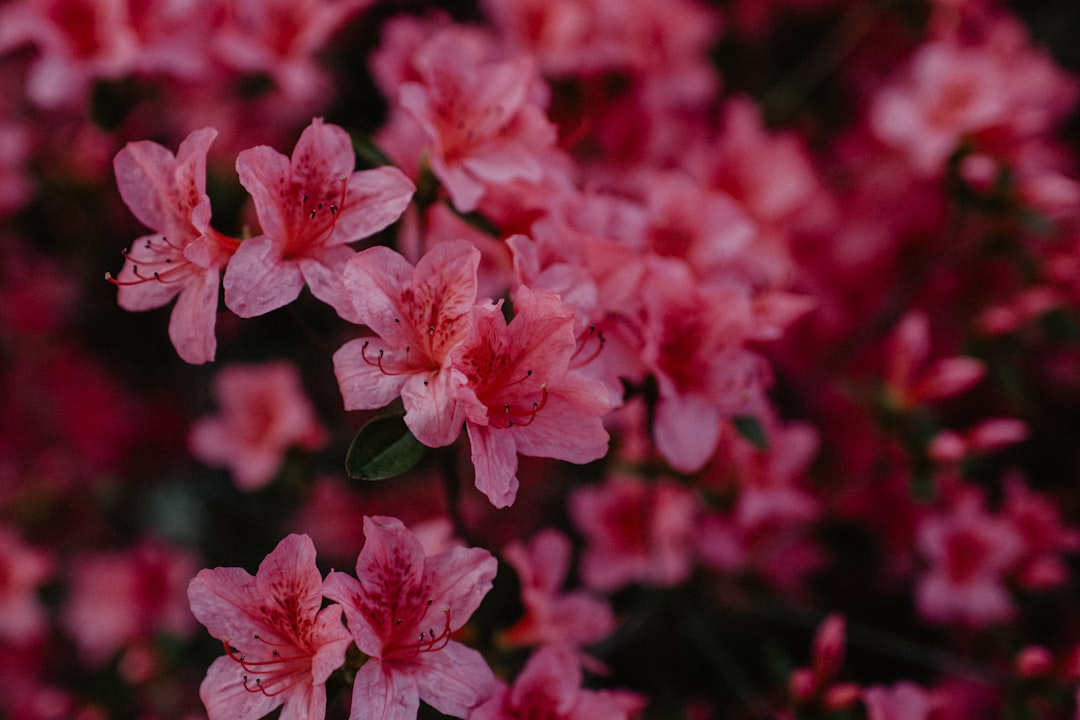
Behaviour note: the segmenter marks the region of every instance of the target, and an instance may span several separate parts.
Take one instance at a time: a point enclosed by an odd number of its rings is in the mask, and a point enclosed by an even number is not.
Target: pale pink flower
[[[20,0],[0,8],[0,55],[23,44],[32,44],[38,51],[27,78],[27,94],[33,102],[43,107],[75,106],[84,101],[95,80],[117,80],[132,70],[137,48],[136,38],[127,22],[128,3],[124,0]]]
[[[756,234],[756,226],[741,205],[725,192],[707,189],[687,175],[675,172],[649,174],[645,182],[647,189],[645,194],[646,222],[645,241],[647,250],[659,256],[684,260],[697,278],[707,279],[717,277],[749,249]]]
[[[636,478],[617,477],[601,485],[578,488],[572,493],[569,503],[570,517],[587,542],[578,568],[585,586],[602,591],[616,590],[634,582],[662,586],[678,585],[689,577],[696,559],[695,546],[696,517],[700,509],[698,498],[689,490],[671,481],[646,482]]]
[[[803,478],[818,451],[820,440],[818,431],[807,423],[796,422],[784,423],[771,412],[760,419],[768,447],[761,449],[739,434],[730,423],[725,424],[714,474],[718,476],[714,482],[729,478],[737,487],[737,497],[732,515],[733,521],[746,532],[769,525],[786,525],[805,524],[817,518],[822,513],[818,502],[803,485]]]
[[[372,0],[229,0],[224,3],[224,20],[213,36],[213,47],[217,56],[228,65],[246,73],[265,73],[271,77],[287,98],[302,102],[327,94],[332,89],[315,56],[325,48],[334,33],[353,16],[372,4]]]
[[[52,558],[46,551],[28,545],[10,528],[0,524],[0,641],[4,644],[21,644],[41,635],[46,628],[47,616],[44,608],[37,596],[38,589],[52,574]]]
[[[610,408],[609,395],[601,384],[570,368],[577,347],[573,310],[552,293],[520,287],[515,295],[515,315],[509,325],[503,316],[501,302],[475,305],[472,330],[467,340],[453,350],[453,366],[464,374],[468,383],[458,394],[465,408],[466,424],[475,472],[475,484],[497,508],[512,505],[518,488],[517,454],[586,463],[606,455],[609,436],[602,424],[602,417]]]
[[[563,587],[568,578],[572,553],[570,541],[561,531],[546,528],[533,536],[527,544],[517,541],[513,542],[504,549],[504,557],[518,574],[525,613],[505,634],[506,641],[517,645],[567,644],[574,646],[586,645],[599,641],[615,629],[615,618],[609,603],[584,591],[564,591]]]
[[[980,493],[964,490],[950,508],[927,517],[918,526],[916,539],[919,550],[930,566],[916,583],[916,604],[921,615],[932,621],[942,623],[957,622],[973,626],[982,626],[1008,620],[1014,615],[1016,608],[1005,585],[1005,577],[1024,552],[1022,537],[1008,521],[986,513]]]
[[[907,681],[902,681],[891,687],[877,685],[866,688],[863,693],[863,701],[867,710],[868,720],[929,720],[936,704],[931,694],[920,686]]]
[[[369,658],[355,675],[350,720],[415,720],[420,699],[446,714],[464,717],[495,690],[495,678],[480,653],[452,639],[452,634],[464,626],[491,587],[498,565],[488,551],[480,548],[453,547],[428,557],[414,534],[397,519],[388,517],[365,517],[364,522],[366,541],[356,561],[357,579],[337,571],[329,574],[323,590],[327,598],[342,604],[355,644]]]
[[[226,654],[213,662],[199,691],[210,720],[257,720],[279,706],[283,706],[281,718],[320,720],[325,716],[326,702],[325,684],[331,673],[343,664],[351,636],[341,621],[341,607],[332,604],[322,609],[323,579],[316,565],[316,550],[308,536],[289,535],[261,562],[255,577],[240,568],[223,567],[201,570],[187,588],[191,611],[213,636],[223,642]]]
[[[402,255],[413,263],[438,244],[458,240],[466,240],[480,251],[480,261],[477,271],[477,296],[484,298],[493,298],[505,296],[513,284],[514,276],[510,251],[507,242],[484,231],[469,222],[445,203],[434,203],[422,211],[406,213],[397,241],[397,246]]]
[[[451,366],[451,351],[465,340],[471,328],[480,253],[467,242],[463,240],[437,244],[414,267],[393,250],[380,246],[361,251],[346,264],[343,275],[346,302],[351,306],[344,315],[371,328],[378,336],[351,340],[334,354],[335,372],[347,410],[381,408],[400,395],[406,408],[405,422],[418,440],[431,447],[447,446],[459,436],[464,419],[464,409],[456,401],[457,390],[467,382],[464,374]]]
[[[420,82],[404,82],[398,89],[400,106],[420,125],[429,142],[428,159],[432,171],[443,184],[456,208],[464,213],[475,209],[489,184],[500,184],[516,179],[539,181],[545,172],[540,156],[553,151],[556,131],[532,96],[534,83],[538,82],[531,61],[523,56],[503,61],[487,59],[488,47],[474,35],[451,29],[439,33],[417,51],[411,60]]]
[[[901,149],[917,171],[925,175],[941,174],[947,159],[965,136],[1005,121],[1010,111],[1007,95],[1004,91],[1006,69],[992,53],[980,48],[967,48],[943,41],[932,41],[919,48],[911,60],[907,77],[884,88],[872,102],[870,124],[875,134],[886,143]]]
[[[62,622],[87,663],[97,666],[106,662],[119,650],[150,642],[156,632],[165,631],[180,637],[188,637],[196,629],[184,595],[186,585],[196,573],[196,559],[191,553],[167,546],[159,541],[146,539],[128,551],[94,553],[77,557],[71,569],[69,598],[62,611]]]
[[[231,365],[220,370],[214,380],[214,393],[219,405],[219,414],[201,418],[194,423],[188,437],[189,448],[195,458],[210,465],[228,468],[238,486],[246,490],[254,490],[268,483],[278,470],[287,451],[294,446],[309,449],[321,448],[326,438],[326,431],[319,422],[313,405],[303,389],[300,376],[295,367],[285,361],[259,365]]]
[[[765,388],[770,379],[768,366],[763,359],[743,345],[753,332],[752,302],[747,288],[739,285],[698,286],[685,264],[668,261],[650,264],[651,276],[643,291],[647,296],[646,343],[641,356],[656,379],[659,393],[653,432],[656,446],[663,458],[676,470],[686,473],[699,471],[713,455],[720,437],[721,423],[726,416],[760,414],[766,406]]]
[[[565,646],[549,645],[540,648],[529,659],[511,687],[503,686],[469,716],[470,720],[526,720],[537,718],[556,720],[628,720],[642,705],[642,699],[629,693],[614,691],[594,691],[581,688],[583,677],[580,660]]]
[[[207,152],[217,133],[212,127],[192,132],[180,145],[176,157],[168,149],[149,141],[131,142],[117,154],[113,163],[118,189],[124,201],[138,219],[157,233],[138,238],[133,248],[125,252],[125,264],[116,279],[105,276],[119,287],[118,302],[126,311],[143,311],[159,307],[176,298],[169,326],[169,336],[179,355],[187,362],[199,364],[213,360],[216,349],[215,328],[220,274],[236,247],[237,241],[222,235],[210,227],[211,207],[205,188]]]
[[[228,265],[224,279],[226,305],[242,318],[261,315],[295,301],[306,282],[314,296],[338,309],[343,305],[339,267],[355,254],[346,244],[366,237],[390,225],[400,217],[416,188],[397,168],[384,167],[354,172],[355,157],[350,138],[346,130],[317,118],[303,131],[290,159],[265,145],[241,151],[236,163],[241,183],[252,195],[262,234],[242,242]]]

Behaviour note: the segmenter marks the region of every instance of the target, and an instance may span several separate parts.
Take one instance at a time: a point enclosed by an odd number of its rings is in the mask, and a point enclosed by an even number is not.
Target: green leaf
[[[347,453],[346,470],[351,479],[380,480],[399,475],[411,469],[422,457],[426,449],[413,435],[404,422],[403,415],[390,415],[375,418],[367,423],[356,435]]]
[[[769,445],[767,437],[763,426],[758,418],[751,416],[734,416],[732,421],[736,430],[741,436],[752,444],[759,450],[764,451],[768,449]]]

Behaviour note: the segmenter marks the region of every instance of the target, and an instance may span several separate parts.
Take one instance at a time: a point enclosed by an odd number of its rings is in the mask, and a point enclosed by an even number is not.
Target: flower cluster
[[[1067,32],[1070,0],[1007,4],[1002,0],[414,0],[10,0],[0,4],[0,682],[0,717],[22,720],[218,720],[607,719],[948,720],[1080,718],[1078,422],[1080,397],[1080,59]]]

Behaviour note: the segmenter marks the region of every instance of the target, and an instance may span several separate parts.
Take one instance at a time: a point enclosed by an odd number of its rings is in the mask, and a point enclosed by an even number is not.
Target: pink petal
[[[323,578],[316,565],[316,551],[312,541],[307,535],[290,534],[261,562],[256,575],[255,586],[264,606],[275,602],[285,617],[314,617],[321,606]]]
[[[334,368],[346,410],[374,409],[384,407],[399,395],[408,376],[386,374],[375,363],[380,351],[392,352],[379,338],[360,338],[347,343],[334,353],[333,360]]]
[[[345,199],[338,214],[332,238],[327,243],[345,243],[365,238],[387,227],[399,219],[411,200],[415,187],[410,179],[396,167],[387,166],[353,173],[348,176]]]
[[[131,212],[147,227],[163,231],[172,217],[172,190],[175,156],[166,148],[152,141],[138,141],[129,143],[116,154],[113,163],[118,191]]]
[[[416,720],[419,707],[419,692],[416,681],[412,676],[406,673],[392,671],[383,663],[375,659],[369,659],[356,674],[353,690],[350,720]]]
[[[455,402],[457,390],[465,384],[465,379],[461,373],[448,367],[440,372],[417,374],[410,377],[402,387],[401,395],[406,412],[405,422],[416,438],[427,447],[444,447],[453,443],[460,435],[465,419],[464,407]]]
[[[219,271],[215,269],[200,272],[197,278],[181,291],[172,312],[169,327],[169,336],[180,357],[187,362],[193,364],[202,364],[213,360],[216,352],[216,340],[214,332],[218,305]]]
[[[385,339],[395,343],[407,343],[407,339],[399,323],[394,322],[395,318],[400,319],[402,313],[398,300],[403,290],[409,286],[413,277],[413,267],[402,256],[385,246],[376,246],[359,252],[347,263],[342,272],[344,289],[352,308],[352,316],[347,318],[359,324],[365,324]]]
[[[672,467],[680,472],[691,473],[701,469],[712,456],[716,449],[720,432],[720,417],[715,405],[698,395],[674,396],[660,399],[657,406],[654,430],[655,441],[659,451]]]
[[[246,689],[243,682],[244,670],[238,663],[228,656],[223,656],[216,659],[209,668],[200,688],[200,696],[206,709],[209,720],[219,720],[254,719],[263,717],[281,704],[282,697],[271,697],[259,692],[252,692]]]
[[[318,648],[312,660],[312,679],[317,684],[325,683],[331,673],[344,664],[346,652],[353,641],[351,634],[342,622],[342,608],[335,604],[322,609],[316,617],[312,637]]]
[[[322,248],[311,248],[298,262],[301,273],[312,294],[318,299],[334,308],[342,318],[351,311],[351,304],[347,299],[341,276],[342,269],[355,254],[353,250],[345,246],[334,246]]]
[[[475,486],[488,497],[492,504],[498,508],[508,507],[513,504],[519,484],[516,475],[518,463],[517,458],[516,443],[509,433],[466,422],[471,448],[471,456],[475,471]]]
[[[253,576],[240,568],[221,567],[201,570],[189,584],[188,595],[192,613],[207,629],[212,636],[219,639],[248,637],[254,632],[253,627],[262,627],[262,620],[253,612],[259,603]]]
[[[298,263],[283,261],[280,251],[270,237],[264,235],[243,241],[228,264],[223,281],[226,306],[240,317],[248,318],[262,315],[292,302],[298,297],[305,283]]]
[[[359,604],[364,596],[364,588],[358,580],[342,572],[331,571],[323,584],[323,593],[326,598],[341,604],[347,618],[348,628],[360,651],[375,658],[381,655],[383,639],[360,608]]]
[[[607,392],[600,383],[587,382],[567,376],[549,396],[546,404],[527,425],[517,425],[512,428],[517,450],[520,454],[536,457],[549,457],[576,463],[586,463],[603,457],[608,451],[609,435],[604,428],[601,416],[610,408]]]
[[[420,698],[444,714],[458,717],[467,717],[470,711],[493,694],[498,689],[493,674],[480,652],[452,640],[446,647],[439,651],[425,654],[418,668],[413,671]]]
[[[287,157],[267,146],[258,146],[241,151],[237,157],[236,168],[241,185],[252,195],[261,229],[264,234],[284,241],[287,236],[289,225],[281,204],[282,184],[286,185],[290,176],[290,163]]]
[[[490,552],[482,548],[467,548],[455,546],[426,559],[425,572],[432,602],[428,616],[438,619],[448,607],[450,611],[450,628],[454,632],[463,626],[479,606],[481,601],[491,588],[498,564]]]

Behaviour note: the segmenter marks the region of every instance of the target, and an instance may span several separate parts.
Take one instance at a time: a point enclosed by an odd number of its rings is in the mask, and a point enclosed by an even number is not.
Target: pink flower
[[[226,20],[214,36],[214,51],[225,63],[245,73],[265,73],[271,76],[286,97],[295,102],[306,102],[329,93],[330,87],[315,57],[329,42],[333,33],[352,16],[371,4],[373,0],[310,0],[303,2],[288,0],[232,0],[225,4],[227,8]]]
[[[556,133],[541,107],[530,96],[537,78],[531,61],[523,55],[504,62],[486,59],[488,48],[475,35],[452,29],[440,33],[419,49],[411,60],[420,82],[404,82],[399,88],[399,104],[421,127],[430,144],[428,160],[432,171],[444,185],[455,207],[462,212],[474,211],[488,186],[517,179],[539,182],[545,171],[539,156],[553,151]]]
[[[506,632],[506,640],[515,644],[528,645],[564,643],[574,646],[587,645],[602,639],[615,629],[615,619],[612,609],[606,601],[582,591],[564,592],[563,587],[569,574],[572,551],[570,540],[558,530],[546,529],[538,533],[526,544],[515,541],[504,549],[505,560],[517,571],[521,586],[521,597],[526,614]]]
[[[355,158],[349,135],[341,128],[316,118],[302,133],[290,159],[265,145],[241,151],[236,162],[241,184],[251,193],[263,234],[242,242],[227,268],[224,280],[226,306],[242,317],[259,316],[296,300],[306,281],[314,296],[336,308],[341,307],[340,266],[354,254],[345,244],[367,237],[398,220],[416,189],[400,170],[390,167],[354,172]]]
[[[226,654],[213,662],[199,690],[210,720],[256,720],[283,704],[282,718],[321,720],[326,712],[325,682],[331,673],[343,664],[351,636],[341,622],[341,607],[334,604],[322,609],[323,581],[315,562],[317,552],[308,536],[292,534],[282,540],[261,563],[254,577],[240,568],[220,568],[201,570],[187,588],[192,612],[214,637],[223,641]]]
[[[299,373],[287,361],[260,365],[235,365],[224,368],[215,376],[214,393],[221,407],[221,414],[202,418],[193,424],[187,441],[193,457],[211,465],[228,467],[237,485],[246,490],[254,490],[269,482],[280,466],[286,451],[294,445],[309,449],[320,448],[325,441],[325,430],[319,423],[313,406],[303,390]]]
[[[877,685],[867,688],[863,693],[863,700],[867,709],[868,720],[926,720],[930,718],[936,704],[929,692],[914,683],[903,681],[891,687]]]
[[[25,544],[14,531],[0,524],[0,644],[19,644],[39,636],[46,628],[47,618],[44,607],[39,602],[36,595],[38,588],[52,574],[52,557],[44,551]]]
[[[0,55],[24,43],[36,45],[38,56],[31,66],[27,81],[27,94],[34,103],[44,107],[75,106],[84,101],[94,81],[101,79],[116,80],[131,71],[136,51],[136,38],[127,23],[127,3],[116,0],[28,0],[8,4],[0,10]]]
[[[904,316],[894,329],[887,347],[885,379],[890,401],[898,408],[910,408],[925,401],[950,397],[968,389],[980,381],[985,374],[985,365],[977,359],[958,356],[947,357],[929,363],[931,340],[929,320],[923,311],[913,310]]]
[[[476,485],[497,508],[511,506],[517,494],[517,453],[584,464],[607,454],[608,435],[600,419],[610,408],[608,394],[602,384],[569,369],[577,348],[573,310],[552,293],[537,291],[521,286],[515,296],[515,318],[507,325],[500,303],[474,306],[472,331],[468,339],[453,351],[453,365],[467,376],[468,384],[459,394],[466,411],[466,426],[470,441]]]
[[[644,289],[649,299],[647,322],[647,342],[642,356],[656,378],[659,394],[653,431],[657,450],[673,468],[684,473],[696,472],[706,464],[717,448],[723,417],[739,414],[758,414],[766,407],[765,386],[769,379],[768,368],[763,359],[743,346],[753,330],[752,305],[746,289],[735,285],[721,287],[697,286],[690,272],[681,262],[667,261],[652,264],[652,276]]]
[[[580,573],[585,586],[602,591],[612,591],[635,582],[664,586],[678,585],[689,577],[695,562],[695,518],[699,510],[698,500],[692,492],[671,481],[648,483],[635,478],[615,478],[600,486],[578,488],[569,499],[569,511],[575,525],[585,538],[586,545],[580,564]]]
[[[465,410],[456,403],[456,390],[465,383],[465,376],[451,365],[451,351],[466,339],[471,326],[480,253],[465,240],[438,244],[420,260],[415,269],[403,257],[386,247],[373,247],[352,257],[343,272],[346,301],[351,304],[348,317],[373,329],[379,337],[352,340],[334,354],[334,367],[347,410],[381,408],[400,394],[406,410],[405,421],[419,441],[433,448],[448,445],[460,435]]]
[[[125,252],[126,261],[117,278],[106,277],[119,287],[118,302],[126,311],[143,311],[159,307],[177,298],[170,320],[169,335],[179,355],[188,363],[199,364],[212,360],[216,351],[215,327],[220,274],[236,247],[236,241],[219,234],[210,227],[211,206],[205,188],[207,150],[218,132],[212,128],[205,128],[191,133],[180,145],[176,157],[164,147],[149,141],[131,142],[117,154],[113,163],[118,189],[124,201],[141,222],[157,233],[138,238],[133,249]]]
[[[583,680],[580,661],[567,647],[555,645],[541,647],[532,655],[511,687],[503,687],[470,715],[470,720],[526,720],[537,718],[556,720],[627,720],[642,706],[641,698],[625,692],[599,691],[586,690],[581,687]]]
[[[91,665],[102,665],[118,650],[149,642],[157,631],[166,631],[181,637],[190,635],[195,628],[184,597],[184,589],[196,571],[195,559],[191,554],[148,539],[126,552],[86,554],[74,563],[70,580],[69,599],[62,612],[63,625],[75,641],[83,658]]]
[[[1002,510],[1003,517],[1016,529],[1024,543],[1023,558],[1016,573],[1018,582],[1025,587],[1036,589],[1054,587],[1065,583],[1070,575],[1068,569],[1061,556],[1062,552],[1080,552],[1080,530],[1064,524],[1058,506],[1051,498],[1029,489],[1021,477],[1017,475],[1009,475],[1005,481],[1005,495]]]
[[[1004,583],[1007,574],[1023,553],[1023,539],[1010,523],[987,513],[983,508],[981,495],[974,491],[964,491],[950,509],[927,517],[917,529],[917,541],[920,552],[931,563],[929,568],[916,584],[916,602],[920,614],[930,620],[943,623],[956,622],[974,626],[982,626],[1011,619],[1015,611],[1015,606]]]
[[[883,89],[874,100],[871,110],[870,121],[873,131],[881,140],[904,151],[916,170],[927,176],[943,172],[945,162],[964,136],[1005,121],[1009,112],[1008,96],[1005,92],[1006,72],[1004,65],[991,53],[981,49],[960,47],[949,42],[929,42],[919,48],[911,60],[908,77]]]
[[[421,698],[442,713],[464,717],[495,690],[495,680],[482,655],[451,638],[465,624],[490,589],[498,564],[485,549],[454,547],[427,557],[417,537],[394,517],[364,517],[366,542],[356,561],[357,578],[333,571],[325,581],[325,596],[343,605],[350,630],[361,652],[370,657],[356,674],[350,720],[415,720]]]

